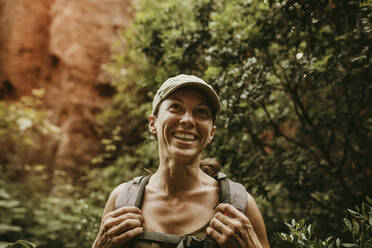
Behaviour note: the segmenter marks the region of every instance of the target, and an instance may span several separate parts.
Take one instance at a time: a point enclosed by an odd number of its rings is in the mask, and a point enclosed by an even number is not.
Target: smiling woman
[[[188,163],[196,159],[195,155],[199,155],[213,138],[215,128],[213,125],[213,110],[210,106],[206,95],[192,86],[186,86],[176,90],[171,94],[160,104],[157,116],[151,115],[149,119],[149,124],[150,132],[157,135],[159,148],[159,152],[163,154],[160,158],[160,165],[165,160],[171,157],[175,159],[175,164],[181,164]]]
[[[135,248],[156,247],[170,247],[174,248],[201,247],[209,248],[218,247],[239,247],[250,248],[269,247],[263,219],[252,196],[247,192],[241,184],[228,180],[224,174],[220,173],[214,177],[205,174],[201,168],[201,153],[213,139],[216,128],[214,124],[216,117],[221,112],[221,104],[217,94],[211,86],[201,79],[195,76],[182,74],[175,77],[169,78],[159,89],[154,97],[152,113],[149,117],[149,130],[158,139],[159,167],[154,174],[144,177],[136,178],[120,185],[113,190],[105,207],[99,232],[92,247],[131,247]]]

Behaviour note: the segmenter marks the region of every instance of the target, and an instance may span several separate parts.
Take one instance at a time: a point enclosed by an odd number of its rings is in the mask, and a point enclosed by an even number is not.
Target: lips
[[[197,136],[193,135],[194,134],[178,131],[174,132],[173,135],[174,137],[183,141],[195,141],[197,138]]]

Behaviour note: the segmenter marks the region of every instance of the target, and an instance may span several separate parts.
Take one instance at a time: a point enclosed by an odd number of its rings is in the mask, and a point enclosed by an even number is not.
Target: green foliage
[[[27,173],[28,166],[32,163],[29,154],[36,151],[41,153],[42,151],[40,144],[43,137],[49,137],[50,140],[59,140],[59,128],[49,122],[47,118],[47,112],[41,109],[41,104],[45,91],[44,89],[34,89],[31,96],[25,96],[15,103],[7,103],[0,100],[0,164],[3,171],[10,177],[19,178],[16,180],[22,180]]]
[[[27,248],[35,248],[36,246],[36,245],[30,242],[23,240],[19,240],[14,243],[12,243],[0,242],[0,248],[18,248],[22,247]]]
[[[0,208],[1,210],[0,215],[2,222],[1,220],[0,227],[0,235],[2,235],[9,232],[15,232],[19,233],[22,229],[19,223],[20,223],[24,214],[26,210],[22,207],[20,202],[12,197],[4,188],[1,188],[0,193]],[[11,216],[11,218],[8,217]]]
[[[350,214],[351,214],[352,218],[351,220],[345,218],[344,221],[346,228],[352,235],[353,243],[342,244],[346,247],[372,247],[372,199],[369,197],[367,197],[367,203],[362,203],[361,207],[356,206],[356,210],[347,209]]]
[[[297,222],[292,218],[291,224],[287,223],[286,224],[289,229],[290,233],[289,234],[283,233],[278,234],[279,238],[291,244],[291,247],[306,248],[328,248],[335,247],[340,248],[340,240],[338,239],[334,240],[333,237],[329,237],[325,240],[322,240],[314,236],[314,230],[315,224],[306,225],[303,219],[299,222]]]
[[[0,206],[1,211],[0,240],[12,241],[10,240],[24,239],[31,240],[40,247],[88,247],[92,244],[99,226],[103,203],[106,199],[99,199],[93,191],[89,194],[84,194],[78,187],[66,182],[66,176],[62,171],[57,171],[53,184],[53,193],[45,193],[44,189],[48,182],[39,175],[31,177],[21,183],[10,183],[8,179],[1,177],[0,184],[2,189],[1,193]],[[42,179],[42,183],[37,181]],[[35,183],[39,184],[35,188]],[[100,207],[93,207],[96,205]]]
[[[370,1],[294,0],[162,0],[158,1],[140,0],[137,6],[135,22],[122,33],[111,62],[104,67],[112,77],[112,84],[117,90],[111,105],[98,119],[105,137],[102,141],[103,153],[92,161],[92,168],[83,168],[82,177],[73,185],[69,175],[54,169],[50,164],[29,162],[27,154],[32,149],[42,150],[38,137],[49,135],[58,140],[58,129],[47,121],[47,113],[41,110],[40,103],[43,91],[37,89],[32,97],[27,97],[16,103],[0,102],[0,218],[0,239],[9,242],[24,239],[32,241],[40,247],[90,247],[98,229],[99,217],[109,192],[118,184],[157,167],[156,143],[148,132],[147,119],[151,109],[151,102],[157,88],[166,78],[181,73],[195,74],[211,83],[221,97],[223,110],[216,123],[217,131],[213,142],[205,155],[217,157],[230,177],[243,183],[258,201],[265,220],[272,247],[361,247],[370,247],[371,203],[360,205],[372,188],[371,173],[371,132],[372,128],[371,105],[371,41],[372,33]],[[348,232],[344,232],[339,220],[344,217],[343,209],[350,209],[354,203],[363,207],[351,212],[353,218],[344,222]],[[291,234],[285,234],[283,221],[305,218],[288,224]],[[280,238],[289,241],[283,245],[274,237],[273,233],[281,233]],[[348,243],[341,244],[341,240],[353,240]],[[317,222],[317,234],[314,228]]]
[[[293,247],[300,248],[328,248],[351,247],[367,248],[372,246],[372,202],[371,198],[367,197],[367,203],[362,202],[361,209],[357,205],[355,210],[348,209],[348,211],[351,215],[352,219],[350,220],[346,218],[344,219],[345,229],[352,234],[352,243],[342,242],[340,238],[335,238],[331,236],[324,240],[322,240],[314,236],[314,224],[306,225],[303,219],[299,222],[296,222],[293,218],[290,224],[286,223],[289,229],[289,234],[285,233],[281,233],[277,234],[280,239],[285,241]]]
[[[106,199],[100,199],[95,192],[87,187],[83,189],[72,184],[71,180],[65,172],[56,170],[49,164],[42,164],[29,160],[27,154],[30,152],[41,151],[42,147],[40,145],[43,137],[47,137],[51,140],[58,140],[59,134],[59,129],[48,121],[46,112],[42,110],[41,105],[44,90],[40,89],[32,92],[32,96],[23,97],[20,101],[13,103],[0,102],[0,189],[0,240],[5,241],[1,243],[1,247],[35,247],[34,242],[39,247],[88,247],[92,244],[98,229],[99,221],[103,206]],[[32,243],[22,240],[24,239],[32,241]]]
[[[212,146],[208,148],[207,154],[218,158],[223,165],[223,170],[233,178],[245,184],[248,190],[256,196],[263,210],[269,234],[283,229],[280,223],[285,220],[307,216],[307,220],[316,221],[321,233],[333,232],[338,235],[343,236],[337,220],[343,216],[343,210],[362,202],[372,186],[370,178],[371,144],[371,62],[371,6],[363,1],[322,1],[278,0],[274,1],[246,0],[161,1],[156,3],[146,0],[142,0],[139,5],[134,25],[122,34],[125,53],[116,54],[107,68],[112,74],[117,92],[112,107],[102,116],[109,136],[112,130],[119,127],[123,140],[118,142],[109,159],[103,162],[102,167],[111,164],[133,167],[143,174],[142,168],[154,168],[157,163],[153,152],[147,152],[151,144],[147,127],[147,117],[150,112],[152,99],[158,86],[168,77],[181,73],[190,73],[201,77],[212,84],[222,98],[223,112],[216,122],[217,130]],[[118,173],[122,167],[116,166]]]

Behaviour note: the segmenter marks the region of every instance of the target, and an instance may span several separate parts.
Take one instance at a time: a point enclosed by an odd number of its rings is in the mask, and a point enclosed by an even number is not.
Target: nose
[[[195,121],[193,116],[191,112],[187,111],[185,111],[185,112],[182,116],[180,122],[181,125],[186,128],[190,129],[194,127],[195,125]]]

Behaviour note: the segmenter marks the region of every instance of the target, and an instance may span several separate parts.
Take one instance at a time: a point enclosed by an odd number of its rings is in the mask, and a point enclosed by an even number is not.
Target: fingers
[[[225,227],[222,231],[226,231],[228,235],[230,230],[241,237],[243,236],[241,235],[244,230],[244,226],[243,221],[245,224],[245,219],[243,220],[237,219],[221,213],[222,212],[219,212],[215,214],[215,219],[219,221],[218,222],[222,224],[223,227]],[[219,229],[219,226],[217,226],[217,229]],[[228,227],[228,229],[225,228]]]
[[[105,215],[102,221],[99,242],[102,245],[97,247],[120,247],[127,242],[132,238],[139,234],[143,231],[142,224],[143,226],[143,217],[141,212],[138,208],[134,207],[123,207],[109,213]]]
[[[221,212],[225,214],[226,216],[226,214],[231,217],[238,217],[243,219],[246,218],[246,215],[241,212],[230,204],[225,203],[221,203],[220,205],[219,203],[215,209],[216,212]]]
[[[240,229],[238,231],[239,222],[232,219],[218,212],[212,220],[211,219],[210,225],[207,229],[207,233],[219,243],[223,247],[244,247],[244,237],[242,237]]]
[[[120,208],[119,208],[111,212],[110,212],[105,216],[110,217],[117,217],[127,213],[133,213],[142,214],[142,212],[139,208],[131,206],[125,206]]]
[[[241,236],[243,235],[241,235],[244,231],[248,229],[252,229],[253,231],[253,228],[250,221],[247,216],[234,207],[232,205],[223,203],[224,204],[219,204],[215,209],[216,212],[215,217],[216,218],[224,224],[229,226],[234,232]]]
[[[215,209],[217,214],[213,217],[207,230],[208,235],[215,239],[220,246],[225,247],[233,247],[256,248],[260,248],[262,247],[259,241],[250,221],[247,216],[238,210],[230,204],[219,204]]]
[[[108,234],[112,236],[117,235],[119,235],[124,232],[134,228],[141,227],[142,225],[141,221],[137,219],[128,219],[111,228],[108,232]]]
[[[123,207],[110,212],[103,217],[102,222],[103,229],[106,230],[128,219],[137,219],[141,221],[141,225],[143,223],[143,219],[141,210],[135,207]]]
[[[237,237],[233,237],[226,235],[220,233],[211,227],[207,227],[206,231],[209,236],[216,240],[220,247],[225,248],[245,248],[247,247],[244,242],[244,241]]]
[[[127,242],[143,232],[143,228],[142,227],[138,227],[136,228],[135,228],[123,233],[120,235],[113,238],[113,242],[115,243],[119,243],[123,244]]]
[[[122,233],[134,228],[143,226],[142,225],[143,221],[141,217],[130,219],[131,218],[119,217],[117,218],[112,218],[105,221],[102,226],[102,234],[104,234],[110,237],[113,237],[121,234]]]
[[[129,213],[119,216],[114,218],[110,216],[105,216],[103,220],[103,226],[107,228],[110,228],[119,224],[126,221],[126,220],[135,219],[139,221],[141,225],[143,222],[143,216],[139,214]]]
[[[143,229],[139,220],[127,220],[120,224],[120,225],[116,226],[108,231],[106,234],[109,238],[110,239],[112,244],[123,244],[127,242],[133,238],[141,233],[142,233]]]

